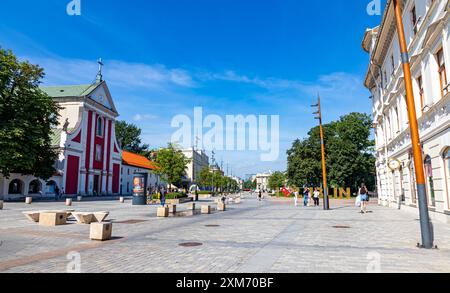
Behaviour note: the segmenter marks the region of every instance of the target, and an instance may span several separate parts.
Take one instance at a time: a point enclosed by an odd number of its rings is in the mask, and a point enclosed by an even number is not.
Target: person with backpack
[[[361,214],[366,214],[367,212],[367,206],[369,202],[370,198],[369,200],[368,190],[365,184],[363,183],[360,188],[358,193],[360,197],[361,201]]]

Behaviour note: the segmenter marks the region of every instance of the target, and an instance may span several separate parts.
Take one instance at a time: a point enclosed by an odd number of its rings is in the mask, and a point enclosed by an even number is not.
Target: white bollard
[[[25,202],[27,204],[31,204],[32,202],[32,197],[26,197]]]
[[[66,206],[72,206],[72,199],[68,198],[66,200]]]

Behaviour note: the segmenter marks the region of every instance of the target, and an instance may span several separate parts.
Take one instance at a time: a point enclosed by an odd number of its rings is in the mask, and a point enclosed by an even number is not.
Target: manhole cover
[[[179,246],[184,247],[196,247],[204,245],[201,243],[193,242],[189,242],[187,243],[183,243],[179,244]]]
[[[116,222],[118,224],[125,224],[130,225],[137,224],[145,222],[148,222],[145,220],[128,220],[124,221]]]
[[[352,228],[349,226],[345,226],[340,225],[336,226],[333,226],[333,228],[338,229],[348,229]]]
[[[220,225],[205,225],[205,227],[209,227],[212,228],[216,227],[220,227]]]

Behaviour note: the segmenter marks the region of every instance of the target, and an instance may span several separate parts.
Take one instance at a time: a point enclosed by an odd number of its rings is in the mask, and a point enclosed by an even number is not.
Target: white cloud
[[[150,114],[137,114],[133,116],[133,120],[136,122],[138,122],[152,120],[158,119],[158,116]]]

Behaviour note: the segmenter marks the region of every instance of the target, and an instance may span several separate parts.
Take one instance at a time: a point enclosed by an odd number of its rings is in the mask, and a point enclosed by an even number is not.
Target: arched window
[[[100,116],[97,121],[97,136],[103,137],[103,120]]]
[[[42,189],[42,188],[41,184],[39,180],[33,180],[29,185],[29,194],[37,194],[41,193]]]
[[[430,196],[430,204],[431,206],[435,206],[435,193],[434,186],[433,171],[432,160],[430,156],[426,156],[424,161],[425,173],[427,180],[428,189]]]
[[[17,179],[16,179],[12,181],[11,182],[9,185],[8,194],[13,195],[18,195],[23,193],[23,182]]]
[[[444,175],[446,188],[447,200],[448,209],[450,210],[450,194],[449,196],[450,190],[450,148],[448,148],[444,151],[443,155],[444,165]]]

